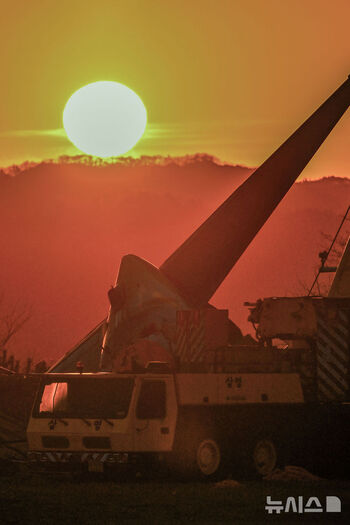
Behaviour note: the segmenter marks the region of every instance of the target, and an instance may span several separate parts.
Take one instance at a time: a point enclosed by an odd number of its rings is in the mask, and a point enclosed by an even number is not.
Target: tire
[[[210,438],[206,438],[199,441],[197,445],[196,452],[196,468],[198,473],[201,477],[209,479],[218,476],[221,469],[222,459],[222,453],[219,445],[217,441]]]
[[[259,439],[256,443],[253,449],[252,454],[252,459],[254,471],[259,477],[269,476],[275,469],[278,465],[278,452],[273,440],[269,439]]]
[[[172,457],[169,467],[179,475],[187,479],[217,480],[223,473],[223,451],[218,440],[209,435],[209,436],[200,437],[194,440],[190,443],[186,442],[177,448]]]

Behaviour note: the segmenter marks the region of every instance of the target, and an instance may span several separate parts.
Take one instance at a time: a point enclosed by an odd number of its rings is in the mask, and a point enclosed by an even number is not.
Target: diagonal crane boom
[[[206,304],[283,198],[302,171],[347,109],[350,103],[350,77],[270,156],[176,251],[160,267],[161,271],[191,303],[197,306]]]

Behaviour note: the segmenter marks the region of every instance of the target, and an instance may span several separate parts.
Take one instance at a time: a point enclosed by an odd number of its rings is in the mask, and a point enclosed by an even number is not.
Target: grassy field
[[[155,480],[129,479],[128,481],[74,480],[70,478],[49,477],[24,472],[0,475],[0,524],[103,524],[138,523],[142,524],[193,523],[211,524],[228,523],[232,524],[289,523],[350,523],[350,481],[303,481],[235,482],[207,483],[179,482],[162,479]],[[322,506],[326,495],[336,495],[342,499],[342,514],[288,514],[268,515],[264,508],[267,495],[271,495],[274,500],[285,499],[289,496],[319,497]]]

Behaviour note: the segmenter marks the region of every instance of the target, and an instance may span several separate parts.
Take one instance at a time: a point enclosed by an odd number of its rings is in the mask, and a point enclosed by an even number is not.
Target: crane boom
[[[297,178],[349,106],[350,102],[350,76],[271,156],[270,156],[161,266],[160,270],[193,305],[200,306],[206,304],[283,198]]]

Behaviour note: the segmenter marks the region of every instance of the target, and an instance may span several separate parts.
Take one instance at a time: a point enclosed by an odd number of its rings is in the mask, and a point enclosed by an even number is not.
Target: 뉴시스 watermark
[[[271,496],[267,496],[265,509],[270,514],[274,513],[279,514],[282,512],[288,513],[289,512],[302,514],[303,513],[341,513],[341,501],[339,497],[335,496],[327,496],[321,500],[317,497],[304,498],[303,496],[292,497],[292,496],[286,498],[285,504],[281,501],[272,501]]]

